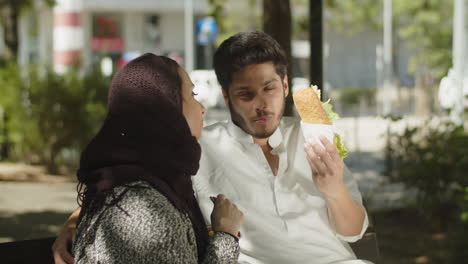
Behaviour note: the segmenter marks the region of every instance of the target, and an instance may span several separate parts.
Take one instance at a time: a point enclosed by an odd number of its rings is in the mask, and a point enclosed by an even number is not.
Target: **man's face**
[[[288,94],[288,88],[287,75],[283,79],[278,75],[272,62],[268,62],[259,64],[249,65],[241,69],[240,71],[233,74],[232,82],[229,88],[229,94],[223,91],[225,101],[230,110],[231,117],[234,123],[246,132],[256,138],[267,138],[272,135],[278,126],[284,111],[285,99]]]

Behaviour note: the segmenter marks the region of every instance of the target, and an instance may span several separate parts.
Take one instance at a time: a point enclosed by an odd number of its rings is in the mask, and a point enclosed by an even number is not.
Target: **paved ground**
[[[28,239],[53,236],[59,231],[61,225],[66,219],[72,210],[77,207],[76,198],[76,183],[48,183],[0,182],[0,242]]]
[[[56,234],[72,210],[77,207],[76,198],[76,183],[66,182],[47,183],[5,182],[0,182],[0,242],[52,236]],[[411,193],[404,192],[402,186],[386,183],[385,178],[380,174],[383,170],[383,156],[382,151],[385,141],[383,135],[387,128],[387,121],[378,118],[367,117],[358,119],[352,118],[344,118],[335,123],[337,128],[342,131],[347,145],[351,152],[350,156],[345,161],[349,167],[354,173],[367,204],[367,208],[376,209],[401,206],[407,198],[411,197]],[[228,114],[221,110],[210,110],[206,118],[206,125],[218,120],[227,118]]]

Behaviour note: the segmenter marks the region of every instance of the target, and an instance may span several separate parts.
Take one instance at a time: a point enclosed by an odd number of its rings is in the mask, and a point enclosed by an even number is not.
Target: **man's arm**
[[[360,235],[363,227],[364,221],[366,216],[364,208],[356,201],[351,198],[351,196],[346,188],[344,188],[341,193],[338,194],[333,197],[326,197],[327,205],[329,210],[329,216],[331,223],[334,227],[336,232],[341,235],[349,237],[354,236]]]
[[[339,156],[335,146],[325,138],[320,138],[325,149],[318,145],[307,144],[305,147],[306,156],[312,171],[313,180],[318,190],[323,194],[328,206],[330,220],[335,229],[338,234],[347,237],[357,236],[360,235],[365,224],[366,214],[364,209],[357,201],[353,200],[351,195],[346,186],[343,179],[344,162]]]
[[[74,239],[76,232],[77,223],[81,208],[77,208],[70,216],[64,224],[53,245],[52,250],[55,264],[69,264],[74,263],[74,259],[68,250],[71,244]]]

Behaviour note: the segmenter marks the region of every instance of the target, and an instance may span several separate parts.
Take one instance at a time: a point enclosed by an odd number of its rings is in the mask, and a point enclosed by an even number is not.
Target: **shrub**
[[[29,117],[33,120],[32,129],[36,131],[38,135],[32,135],[25,141],[34,153],[39,153],[40,161],[45,164],[50,173],[57,173],[58,166],[61,162],[70,161],[67,156],[71,158],[71,164],[76,163],[79,152],[96,132],[105,114],[105,107],[107,91],[109,80],[97,72],[80,77],[77,71],[73,70],[64,75],[59,75],[51,71],[46,72],[43,76],[34,70],[29,73],[28,96],[30,103],[29,110]]]
[[[78,71],[72,70],[63,75],[56,74],[52,70],[42,69],[32,66],[22,74],[18,66],[12,64],[7,67],[0,67],[0,79],[2,83],[0,105],[10,113],[10,120],[7,125],[13,146],[13,159],[18,159],[45,164],[49,173],[56,174],[61,165],[73,166],[77,164],[79,153],[100,127],[106,112],[107,91],[110,81],[109,77],[105,77],[98,71],[94,71],[88,74],[80,75]]]
[[[350,107],[354,106],[359,105],[360,101],[363,100],[365,101],[367,105],[375,105],[376,88],[356,87],[351,87],[349,88],[344,88],[339,91],[339,100],[341,104],[345,107]]]
[[[386,148],[386,174],[392,182],[399,182],[417,190],[416,199],[417,207],[426,217],[434,217],[440,220],[439,227],[446,230],[450,221],[454,219],[461,208],[460,197],[464,195],[464,186],[468,186],[468,179],[465,174],[468,169],[468,135],[462,127],[458,127],[450,122],[433,119],[420,126],[407,127],[402,134],[390,131]]]

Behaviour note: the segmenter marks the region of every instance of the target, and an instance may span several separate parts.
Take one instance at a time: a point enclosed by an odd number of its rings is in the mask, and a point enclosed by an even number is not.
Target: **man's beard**
[[[268,138],[275,132],[284,113],[285,105],[285,100],[283,100],[283,102],[281,110],[279,113],[278,118],[278,125],[274,127],[271,131],[267,131],[260,133],[258,133],[248,128],[246,120],[242,118],[242,117],[234,108],[231,103],[231,100],[229,100],[228,103],[229,108],[232,121],[236,125],[240,128],[246,133],[254,137],[254,138],[263,139]],[[271,113],[273,118],[275,118],[274,113],[268,112]]]

